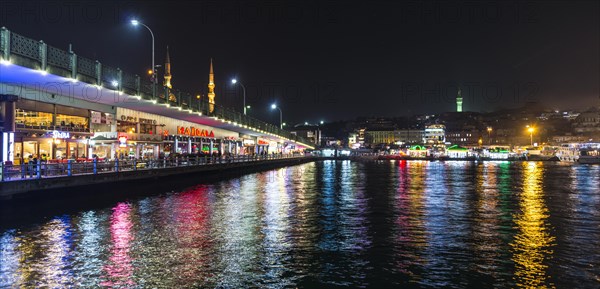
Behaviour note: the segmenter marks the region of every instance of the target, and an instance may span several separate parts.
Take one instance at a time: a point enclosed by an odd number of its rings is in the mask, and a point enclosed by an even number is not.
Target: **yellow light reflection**
[[[547,273],[547,268],[546,261],[552,257],[553,252],[551,248],[554,244],[556,238],[550,234],[549,225],[546,220],[549,216],[548,211],[543,198],[544,194],[542,180],[543,182],[543,167],[541,163],[528,162],[523,164],[523,188],[520,197],[520,204],[521,212],[514,217],[518,231],[511,245],[513,252],[513,260],[515,263],[515,279],[517,287],[526,288],[555,288],[554,284],[550,283],[550,277]]]

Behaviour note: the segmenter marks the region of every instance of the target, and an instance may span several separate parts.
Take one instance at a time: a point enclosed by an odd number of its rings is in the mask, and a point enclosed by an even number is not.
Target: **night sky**
[[[270,103],[277,102],[283,110],[284,120],[289,123],[327,121],[367,116],[397,116],[455,110],[454,99],[459,84],[462,88],[465,111],[490,111],[500,108],[519,107],[530,101],[542,102],[548,109],[584,108],[599,105],[600,61],[599,1],[495,2],[431,2],[411,1],[399,3],[370,1],[356,6],[343,1],[254,2],[250,1],[131,1],[113,2],[43,1],[35,2],[2,0],[0,24],[14,32],[66,50],[70,42],[77,54],[142,76],[151,66],[151,35],[145,28],[131,26],[128,20],[136,18],[150,27],[156,36],[156,63],[163,64],[167,44],[170,48],[174,88],[195,93],[206,93],[210,57],[214,60],[217,89],[216,103],[241,109],[241,92],[229,83],[234,76],[245,84],[251,116],[278,123],[278,113],[269,110]]]

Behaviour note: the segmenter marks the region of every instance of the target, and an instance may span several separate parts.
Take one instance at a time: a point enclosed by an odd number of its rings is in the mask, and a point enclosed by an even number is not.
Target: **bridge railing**
[[[167,104],[207,116],[215,117],[221,120],[279,136],[306,145],[311,145],[310,141],[292,134],[275,125],[248,116],[227,107],[209,104],[207,98],[197,98],[192,94],[166,88],[153,83],[148,79],[135,74],[125,72],[120,69],[104,65],[101,62],[77,55],[72,49],[65,51],[48,45],[42,41],[37,41],[20,35],[2,27],[0,31],[0,55],[3,60],[9,60],[13,63],[22,66],[45,71],[49,73],[114,90],[119,91],[148,100],[153,100],[158,103]],[[175,100],[168,98],[171,94],[175,95]]]
[[[36,162],[23,163],[18,165],[8,164],[0,164],[0,181],[14,181],[46,178],[75,176],[79,175],[108,173],[169,168],[199,166],[222,165],[237,163],[241,163],[306,157],[302,154],[268,154],[266,155],[211,156],[192,156],[173,158],[149,159],[119,159],[107,161],[95,159],[83,161],[69,160],[61,162],[44,162],[40,161]]]

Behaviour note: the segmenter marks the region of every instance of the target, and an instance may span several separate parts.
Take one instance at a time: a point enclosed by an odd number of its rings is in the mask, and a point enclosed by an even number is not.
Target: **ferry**
[[[584,164],[600,164],[600,144],[596,144],[595,146],[588,146],[580,149],[579,154],[580,152],[580,155],[578,159],[578,162]]]
[[[569,162],[574,162],[586,164],[600,164],[600,143],[572,143],[568,144],[564,144],[559,147],[556,154],[560,161]]]

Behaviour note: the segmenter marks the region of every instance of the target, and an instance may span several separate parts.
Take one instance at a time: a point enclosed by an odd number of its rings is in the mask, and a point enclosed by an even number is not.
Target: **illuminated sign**
[[[243,142],[244,145],[253,145],[255,144],[254,140],[250,139],[244,139]]]
[[[139,118],[132,116],[121,115],[121,120],[123,121],[135,123],[146,124],[156,125],[157,123],[157,121],[152,119]]]
[[[269,141],[261,140],[263,139],[258,139],[258,144],[261,145],[269,145],[270,143]]]
[[[214,132],[203,129],[196,128],[192,126],[189,127],[185,127],[177,126],[177,133],[181,135],[193,136],[204,137],[214,138]]]
[[[68,132],[63,132],[55,130],[51,132],[51,134],[52,138],[59,139],[65,139],[70,138],[70,133]]]
[[[127,139],[128,139],[127,136],[123,136],[125,135],[118,137],[119,143],[119,147],[126,147]]]

